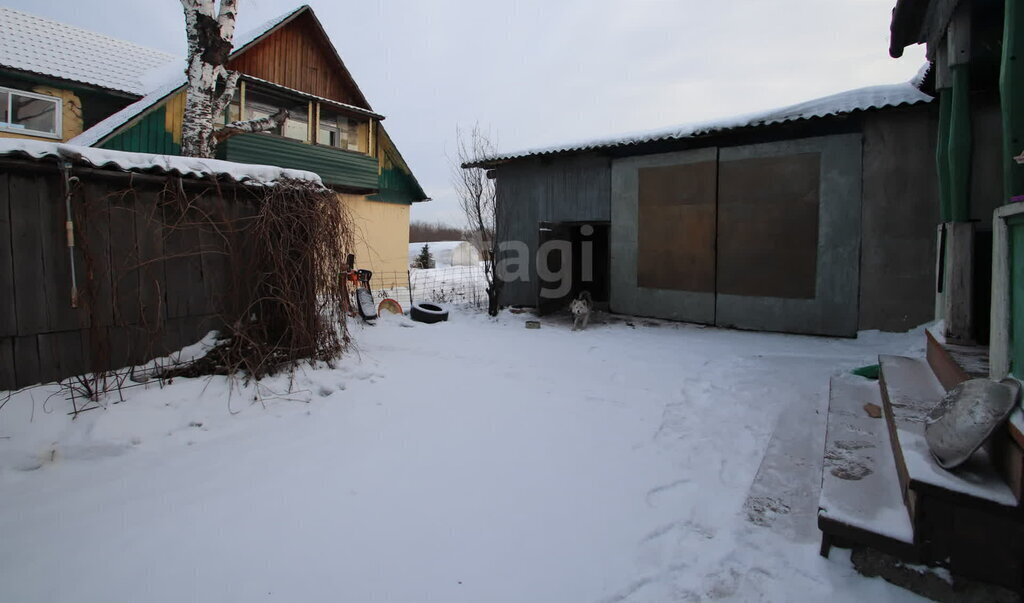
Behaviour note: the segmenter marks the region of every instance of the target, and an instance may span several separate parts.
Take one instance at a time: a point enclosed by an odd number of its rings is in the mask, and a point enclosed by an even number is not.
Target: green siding
[[[395,203],[410,204],[426,197],[415,179],[399,168],[382,169],[379,180],[380,191],[369,198],[373,200]]]
[[[1011,372],[1018,377],[1024,377],[1024,217],[1019,216],[1008,220],[1010,263],[1010,340]]]
[[[367,155],[323,146],[307,144],[281,137],[263,134],[242,134],[230,138],[223,143],[218,156],[226,160],[242,163],[270,165],[287,168],[311,171],[318,174],[327,185],[340,186],[364,190],[378,190],[378,164],[376,159]]]
[[[129,128],[112,137],[101,145],[102,148],[114,150],[170,155],[181,155],[181,150],[180,144],[175,142],[171,133],[165,130],[165,107],[161,106],[148,114]]]

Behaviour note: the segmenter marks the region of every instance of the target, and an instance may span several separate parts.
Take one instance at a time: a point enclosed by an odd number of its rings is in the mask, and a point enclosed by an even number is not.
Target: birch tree
[[[186,72],[188,80],[182,132],[182,155],[196,157],[212,157],[217,143],[235,134],[268,130],[281,125],[288,115],[283,109],[272,116],[254,120],[233,122],[214,132],[214,118],[224,112],[234,95],[240,74],[226,68],[232,49],[237,11],[237,0],[214,0],[181,0],[185,17],[188,52]]]

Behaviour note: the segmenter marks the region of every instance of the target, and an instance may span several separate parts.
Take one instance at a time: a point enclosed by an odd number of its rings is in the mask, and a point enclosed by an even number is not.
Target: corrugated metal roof
[[[867,87],[844,92],[776,109],[729,118],[645,132],[499,154],[465,163],[462,167],[488,167],[512,160],[541,156],[623,147],[653,142],[684,139],[726,132],[731,130],[846,114],[858,111],[929,102],[934,99],[917,88],[927,69],[927,64],[911,82],[898,84]]]
[[[13,69],[138,95],[144,94],[149,88],[145,82],[147,73],[177,59],[174,55],[163,52],[13,9],[0,7],[0,65]]]
[[[129,172],[171,174],[194,178],[222,177],[231,181],[259,184],[269,184],[282,179],[301,180],[322,184],[320,177],[312,172],[267,165],[241,164],[221,160],[117,151],[59,143],[37,141],[26,139],[6,139],[0,139],[0,157],[22,157],[37,160],[47,159],[67,161],[73,164]]]

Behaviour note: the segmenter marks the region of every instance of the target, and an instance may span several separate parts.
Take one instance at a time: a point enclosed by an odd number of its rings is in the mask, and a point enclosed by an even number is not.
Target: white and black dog
[[[580,292],[576,299],[571,302],[569,307],[573,317],[573,331],[586,329],[592,310],[593,304],[590,292],[585,290]]]

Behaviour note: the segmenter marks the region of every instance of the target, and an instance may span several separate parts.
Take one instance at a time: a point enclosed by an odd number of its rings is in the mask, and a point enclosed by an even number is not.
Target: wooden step
[[[989,363],[988,348],[984,346],[969,346],[944,343],[930,331],[926,329],[927,347],[927,360],[935,375],[946,390],[950,390],[960,383],[970,379],[989,377]],[[1024,496],[1024,425],[1024,414],[1018,409],[1007,423],[993,434],[991,452],[998,470],[1004,482],[1008,484],[1016,499],[1020,502]]]
[[[923,563],[947,566],[952,573],[1017,589],[1024,588],[1024,516],[1011,489],[998,473],[984,446],[965,465],[953,471],[942,469],[932,458],[924,437],[924,418],[946,392],[926,360],[894,356],[880,356],[880,386],[888,431],[904,500],[910,513],[917,550]]]
[[[884,418],[870,418],[864,407],[867,403],[881,407],[882,402],[878,386],[874,381],[846,375],[831,378],[821,494],[819,499],[818,526],[822,533],[822,553],[827,556],[830,545],[847,546],[864,545],[909,561],[916,561],[917,557],[913,542],[912,525],[904,504]]]
[[[989,377],[989,362],[988,347],[951,344],[941,342],[930,330],[926,329],[926,356],[929,364],[937,378],[947,391],[962,382],[974,378]]]
[[[941,468],[931,456],[924,438],[924,419],[947,392],[924,359],[884,355],[879,357],[881,390],[894,456],[909,510],[914,514],[914,502],[910,491],[929,491],[939,496],[954,499],[970,499],[1010,507],[1017,507],[1016,498],[996,470],[984,449],[980,450],[964,465],[953,472]]]

